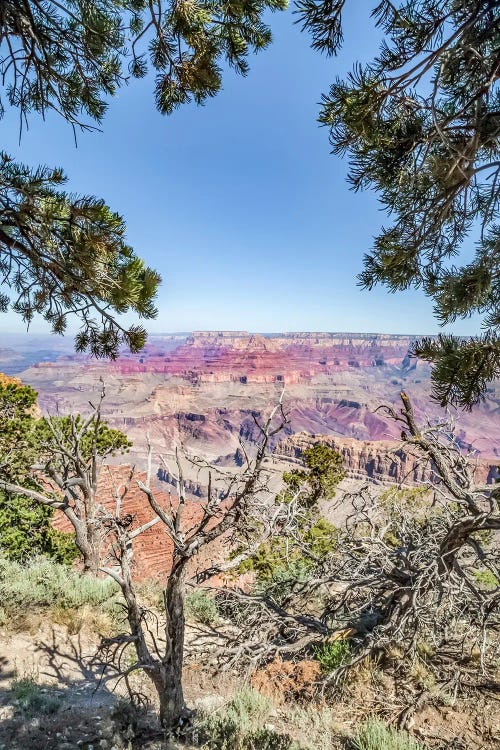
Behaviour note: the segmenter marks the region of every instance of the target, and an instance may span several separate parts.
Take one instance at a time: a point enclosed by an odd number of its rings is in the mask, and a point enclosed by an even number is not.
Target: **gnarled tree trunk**
[[[165,609],[167,616],[167,652],[165,658],[165,671],[166,687],[164,699],[160,699],[160,718],[162,725],[171,726],[173,722],[177,723],[186,712],[182,684],[182,675],[184,650],[185,617],[184,613],[185,595],[185,581],[187,558],[181,558],[175,562],[165,590]]]

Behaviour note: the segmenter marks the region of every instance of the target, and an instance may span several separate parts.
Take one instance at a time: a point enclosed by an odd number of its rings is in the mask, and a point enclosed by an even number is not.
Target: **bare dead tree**
[[[271,595],[247,595],[237,590],[226,590],[222,596],[225,611],[235,626],[220,645],[219,664],[259,665],[273,659],[276,655],[306,653],[313,643],[351,636],[351,656],[326,679],[331,683],[337,681],[346,671],[369,655],[396,648],[403,662],[417,658],[423,643],[432,655],[432,661],[443,679],[460,679],[461,669],[471,669],[475,663],[471,656],[477,648],[479,672],[488,678],[499,650],[500,557],[494,536],[500,528],[500,486],[475,482],[473,460],[461,451],[448,422],[417,425],[408,395],[401,393],[402,407],[399,412],[390,407],[384,407],[402,428],[403,447],[421,461],[430,462],[435,480],[424,487],[424,493],[372,494],[368,486],[340,500],[353,506],[345,527],[339,533],[336,549],[308,580],[296,582],[279,602]],[[315,613],[304,617],[304,610]]]
[[[177,449],[174,455],[176,469],[168,471],[176,476],[177,498],[165,503],[160,501],[151,483],[152,450],[149,446],[146,482],[136,481],[155,517],[142,527],[134,528],[134,519],[122,512],[123,502],[136,472],[132,470],[128,481],[116,490],[116,508],[103,517],[102,524],[107,530],[110,551],[107,563],[100,568],[119,584],[125,601],[128,625],[128,632],[104,642],[102,652],[109,664],[113,664],[126,679],[135,670],[142,669],[151,681],[158,696],[160,707],[160,720],[164,729],[171,730],[190,715],[185,703],[182,684],[185,622],[184,607],[189,563],[207,545],[233,533],[244,534],[249,525],[255,526],[256,507],[262,508],[269,493],[264,461],[270,441],[286,424],[282,393],[279,401],[263,424],[258,423],[260,436],[255,457],[249,458],[243,470],[232,475],[225,474],[215,467],[208,474],[208,495],[201,508],[200,518],[188,525],[186,521],[186,490],[181,458]],[[163,595],[163,609],[161,627],[149,610],[139,602],[133,564],[133,540],[153,524],[160,524],[173,543],[173,560],[165,559],[164,574],[167,580]],[[131,642],[138,659],[125,670],[121,669],[123,654]],[[267,523],[267,534],[272,533],[273,521]],[[276,513],[272,510],[270,519],[276,519]]]
[[[99,478],[107,458],[119,451],[127,450],[130,444],[124,434],[107,426],[101,414],[106,389],[102,381],[97,404],[90,403],[91,410],[88,416],[73,415],[65,417],[48,417],[40,420],[37,426],[39,433],[38,461],[31,467],[30,479],[36,488],[24,486],[0,479],[0,489],[15,495],[26,497],[36,502],[62,512],[69,521],[75,532],[75,543],[82,556],[84,573],[98,574],[103,552],[103,539],[102,518],[104,509],[99,497]]]

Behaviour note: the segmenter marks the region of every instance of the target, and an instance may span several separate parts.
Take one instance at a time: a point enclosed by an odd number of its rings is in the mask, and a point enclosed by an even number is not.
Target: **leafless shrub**
[[[220,594],[225,611],[235,625],[218,656],[221,666],[244,665],[252,669],[278,657],[305,654],[315,642],[347,637],[351,638],[351,658],[326,677],[326,684],[335,684],[355,665],[373,653],[397,653],[399,666],[426,660],[442,682],[476,684],[493,680],[493,665],[499,650],[499,618],[500,582],[498,546],[493,543],[500,526],[500,486],[475,482],[473,460],[461,451],[448,422],[418,427],[408,395],[401,393],[402,407],[399,412],[387,407],[392,418],[401,425],[404,450],[431,464],[435,481],[428,485],[428,493],[404,492],[375,497],[367,487],[341,502],[350,502],[353,508],[339,537],[335,551],[306,581],[298,581],[279,604],[270,596],[227,590]]]
[[[124,598],[128,629],[123,635],[103,641],[101,655],[107,664],[117,670],[127,682],[133,672],[140,669],[152,681],[160,702],[160,719],[165,729],[177,726],[190,716],[185,704],[182,686],[182,670],[184,658],[185,598],[189,562],[208,544],[224,536],[229,546],[253,538],[233,560],[223,561],[200,574],[200,581],[235,567],[277,528],[284,528],[292,514],[290,504],[274,506],[269,501],[268,477],[265,471],[264,462],[270,439],[281,430],[286,420],[282,403],[283,395],[263,425],[256,421],[260,436],[254,458],[247,457],[242,471],[227,473],[217,468],[199,464],[199,468],[207,471],[208,494],[199,519],[188,525],[185,512],[187,499],[182,460],[178,449],[172,457],[176,468],[169,467],[169,473],[176,477],[177,497],[165,503],[159,501],[151,482],[152,468],[152,451],[150,446],[146,481],[137,484],[155,515],[147,524],[137,527],[134,518],[123,512],[123,502],[132,483],[136,481],[134,468],[125,484],[116,488],[116,505],[113,511],[103,511],[100,524],[106,530],[109,549],[108,561],[100,568],[119,584]],[[139,602],[136,583],[134,579],[133,544],[135,538],[158,523],[173,542],[173,561],[165,560],[164,574],[167,581],[163,595],[163,610],[159,618]],[[127,660],[132,644],[136,657],[130,665]],[[199,459],[191,458],[195,465]]]

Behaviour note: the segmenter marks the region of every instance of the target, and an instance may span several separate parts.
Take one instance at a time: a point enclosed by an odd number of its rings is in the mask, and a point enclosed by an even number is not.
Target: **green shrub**
[[[28,498],[6,494],[0,491],[0,553],[12,560],[23,561],[34,555],[44,555],[58,562],[69,565],[75,561],[79,555],[74,539],[74,534],[57,531],[52,527],[53,509],[36,503]]]
[[[427,508],[429,504],[430,491],[428,486],[418,486],[416,487],[408,487],[402,488],[396,487],[392,487],[386,490],[381,494],[379,499],[382,505],[389,510],[395,506],[404,506],[414,509]]]
[[[299,746],[286,734],[280,734],[263,725],[271,710],[272,704],[268,699],[253,689],[239,691],[229,703],[220,710],[202,718],[199,729],[202,736],[202,749],[207,750],[300,750]]]
[[[219,620],[220,614],[215,599],[203,591],[196,591],[186,596],[185,605],[186,615],[196,620],[201,623],[210,625],[215,623]]]
[[[330,499],[334,497],[338,485],[345,477],[345,473],[342,456],[328,445],[319,442],[303,451],[302,458],[304,465],[304,469],[295,469],[282,475],[286,489],[284,499],[291,499],[299,487],[305,487],[307,491],[301,502],[308,507],[313,507],[322,499]]]
[[[294,586],[298,583],[304,582],[311,576],[311,566],[309,561],[303,558],[299,558],[287,564],[277,566],[273,571],[271,576],[266,576],[257,579],[255,587],[255,592],[267,596],[272,599],[278,604],[281,604],[291,592]]]
[[[40,686],[30,677],[26,677],[13,681],[11,688],[14,703],[25,715],[44,714],[52,714],[57,712],[61,706],[62,700],[60,695],[52,693],[46,688]]]
[[[315,657],[320,664],[323,672],[330,673],[349,661],[351,657],[351,648],[348,640],[344,639],[340,639],[332,642],[326,642],[314,648],[314,653]]]
[[[215,717],[205,728],[208,738],[202,746],[203,750],[300,750],[299,746],[287,734],[280,734],[266,728],[259,729],[243,733],[234,720],[223,717]]]
[[[373,719],[368,721],[357,733],[352,742],[352,746],[353,750],[425,750],[425,746],[413,739],[408,733],[390,728],[381,722]]]
[[[252,727],[254,723],[261,723],[267,718],[272,708],[272,703],[270,699],[253,688],[247,688],[237,692],[226,706],[225,711],[226,715],[235,719],[239,725],[247,729]]]
[[[333,552],[337,545],[338,539],[338,531],[336,527],[325,518],[321,517],[304,533],[304,541],[310,550],[312,554],[321,559],[323,559]]]
[[[254,554],[238,566],[238,572],[243,573],[249,571],[256,572],[258,581],[280,581],[283,577],[284,571],[289,570],[291,574],[286,574],[286,578],[290,578],[294,570],[299,571],[301,579],[315,567],[313,558],[304,554],[300,547],[305,547],[316,559],[324,560],[336,548],[338,537],[338,532],[335,526],[322,517],[311,524],[310,514],[307,514],[301,528],[298,528],[299,548],[294,540],[279,536],[274,537],[267,542],[260,545]],[[234,557],[241,552],[241,548],[233,552]]]
[[[474,576],[478,582],[480,584],[486,588],[491,589],[497,588],[500,584],[500,582],[493,572],[486,568],[474,572]]]
[[[277,535],[259,546],[255,553],[240,564],[236,570],[240,574],[249,571],[255,572],[259,581],[280,579],[285,568],[298,564],[302,568],[313,569],[317,561],[323,561],[337,546],[338,534],[336,527],[324,518],[318,516],[318,502],[322,499],[333,498],[338,484],[345,476],[340,454],[325,444],[318,443],[304,450],[302,457],[304,468],[292,470],[283,474],[283,488],[276,501],[288,503],[299,496],[302,509],[301,519],[297,526],[295,538]],[[232,551],[231,556],[236,558],[242,551],[241,547]]]
[[[253,555],[242,562],[238,567],[238,573],[242,573],[250,571],[256,573],[258,581],[265,581],[272,580],[286,568],[291,568],[296,562],[302,567],[310,569],[312,566],[312,561],[306,558],[293,546],[293,542],[284,537],[276,536],[265,543],[261,544]],[[235,556],[242,550],[240,548],[234,552]]]
[[[31,489],[37,489],[37,484],[32,475],[31,465],[39,462],[40,440],[37,430],[42,420],[36,418],[37,408],[37,394],[32,388],[15,380],[11,381],[0,374],[0,473],[3,480]],[[30,499],[0,491],[0,552],[11,559],[22,561],[34,555],[43,554],[59,562],[70,563],[78,556],[73,534],[58,532],[52,526],[54,510],[47,506],[41,505]]]
[[[35,609],[51,608],[76,609],[85,604],[98,607],[116,608],[118,587],[112,580],[80,575],[77,571],[45,558],[36,558],[24,565],[0,556],[0,600],[5,614],[14,615]]]

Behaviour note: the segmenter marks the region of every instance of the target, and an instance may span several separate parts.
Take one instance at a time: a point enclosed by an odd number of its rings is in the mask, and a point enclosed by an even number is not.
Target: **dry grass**
[[[424,745],[418,742],[407,733],[389,727],[377,720],[371,719],[357,731],[352,743],[353,750],[426,750]]]
[[[290,727],[294,737],[308,750],[336,750],[345,747],[345,730],[340,723],[336,709],[328,706],[322,707],[314,706],[302,707],[290,705],[287,709],[285,718]]]
[[[66,627],[69,635],[74,635],[85,632],[97,634],[104,637],[110,637],[116,634],[117,630],[117,619],[115,614],[109,611],[101,610],[94,605],[87,604],[77,609],[61,608],[56,608],[51,610],[51,619],[56,624]]]

